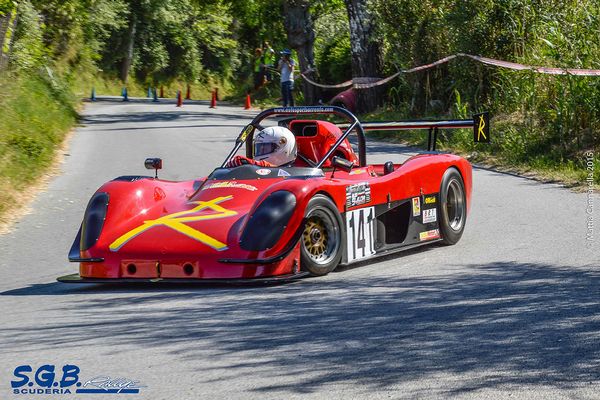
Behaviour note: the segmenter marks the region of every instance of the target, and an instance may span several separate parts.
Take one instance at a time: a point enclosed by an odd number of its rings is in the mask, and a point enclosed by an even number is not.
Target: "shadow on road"
[[[515,263],[492,263],[448,268],[445,275],[407,278],[357,276],[345,281],[310,279],[291,285],[247,289],[223,288],[181,289],[166,292],[158,288],[109,292],[98,288],[60,289],[54,284],[34,288],[39,291],[89,291],[89,295],[71,303],[57,302],[65,319],[41,322],[27,326],[0,329],[0,350],[36,345],[41,348],[59,346],[84,345],[100,337],[107,344],[159,348],[190,360],[210,356],[229,361],[219,379],[249,373],[279,375],[288,379],[292,384],[256,386],[257,392],[286,391],[293,393],[311,392],[325,385],[350,382],[374,388],[388,388],[401,383],[448,374],[463,376],[446,396],[505,385],[546,385],[567,387],[599,381],[600,332],[600,271],[548,265]],[[201,372],[198,383],[210,383]],[[28,294],[11,291],[2,295]]]
[[[146,293],[157,293],[174,292],[174,294],[184,292],[194,293],[204,290],[212,290],[219,289],[223,290],[230,289],[232,293],[241,292],[245,289],[263,288],[267,287],[288,286],[299,282],[298,280],[286,281],[271,283],[257,282],[223,283],[211,283],[210,281],[204,280],[205,281],[176,283],[170,282],[147,282],[133,283],[129,282],[119,283],[68,283],[54,282],[42,284],[33,284],[26,287],[0,292],[0,296],[63,296],[89,294],[106,294],[111,295],[117,293],[139,294]]]
[[[120,131],[143,130],[160,130],[177,129],[202,128],[236,128],[241,130],[245,125],[241,124],[234,125],[232,124],[229,125],[225,124],[221,125],[213,124],[201,124],[199,125],[180,125],[166,126],[162,125],[156,126],[130,127],[126,128],[127,129],[119,128],[97,129],[96,132],[101,131]]]
[[[194,111],[186,111],[174,110],[172,111],[146,112],[130,113],[91,114],[82,116],[81,120],[81,124],[86,125],[136,123],[140,123],[157,122],[162,123],[172,121],[182,122],[189,121],[224,120],[234,120],[239,121],[241,114],[227,113],[217,113]],[[252,117],[248,117],[249,123]],[[125,130],[130,128],[121,128]]]
[[[128,101],[124,102],[122,96],[97,96],[94,102],[99,103],[134,104],[147,104],[151,105],[162,104],[171,104],[175,105],[177,103],[177,99],[174,97],[166,97],[160,98],[155,102],[153,98],[143,97],[128,97]],[[187,105],[210,105],[210,100],[184,100],[183,102],[184,106]],[[228,105],[228,102],[219,102],[223,105]],[[91,100],[85,98],[84,102],[91,102]]]

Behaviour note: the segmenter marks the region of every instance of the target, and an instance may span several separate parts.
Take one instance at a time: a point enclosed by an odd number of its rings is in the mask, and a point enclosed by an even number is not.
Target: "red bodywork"
[[[298,179],[293,176],[276,176],[278,169],[274,169],[266,176],[258,173],[251,179],[210,180],[205,183],[206,178],[191,181],[175,182],[149,178],[109,181],[96,192],[108,194],[108,204],[102,230],[95,244],[85,251],[80,251],[80,277],[85,278],[119,279],[128,278],[224,279],[269,277],[299,273],[301,269],[298,235],[301,231],[307,203],[316,193],[324,194],[332,199],[342,216],[348,211],[346,190],[349,185],[365,182],[369,183],[371,194],[370,205],[379,205],[439,192],[441,179],[447,169],[453,167],[459,171],[464,181],[467,204],[470,208],[472,180],[470,163],[460,157],[448,154],[421,154],[395,165],[395,170],[385,175],[383,165],[370,165],[348,171],[325,169],[324,176]],[[290,191],[296,198],[295,210],[278,242],[272,247],[263,251],[248,251],[241,248],[240,238],[253,211],[268,195],[279,190]],[[319,160],[341,135],[339,128],[328,122],[309,120],[299,120],[291,122],[290,129],[297,135],[298,151],[310,160]],[[346,140],[336,153],[356,162],[357,158]],[[298,133],[298,126],[316,124],[316,132]],[[234,260],[259,260],[275,258],[273,262],[256,263],[238,262]]]
[[[334,124],[326,121],[302,120],[295,120],[290,123],[289,128],[295,135],[298,149],[298,152],[306,158],[316,163],[323,158],[332,147],[342,134],[341,129]],[[345,139],[336,150],[333,156],[339,156],[353,162],[354,164],[358,164],[358,158],[354,152],[349,141]],[[309,166],[304,162],[299,158],[295,164],[298,166]],[[323,165],[324,168],[331,167],[331,161],[329,158]]]
[[[353,88],[349,88],[339,93],[333,98],[331,99],[329,103],[335,106],[342,107],[352,112],[356,112],[356,92]]]

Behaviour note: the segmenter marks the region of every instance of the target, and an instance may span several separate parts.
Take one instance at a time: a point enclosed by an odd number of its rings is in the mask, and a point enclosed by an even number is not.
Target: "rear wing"
[[[458,120],[431,120],[376,122],[362,122],[361,125],[365,131],[383,131],[406,130],[428,130],[428,151],[435,151],[439,129],[458,129],[469,128],[473,129],[474,142],[479,143],[490,143],[490,128],[489,113],[485,112],[479,114],[475,114],[472,119]],[[337,125],[342,128],[348,125]]]

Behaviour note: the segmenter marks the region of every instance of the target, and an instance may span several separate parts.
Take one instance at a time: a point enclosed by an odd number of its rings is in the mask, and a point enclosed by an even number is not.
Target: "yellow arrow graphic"
[[[219,251],[227,250],[227,245],[185,224],[191,222],[229,217],[237,215],[236,211],[226,209],[218,204],[233,198],[233,196],[217,197],[210,201],[205,201],[191,202],[198,205],[192,209],[170,214],[154,220],[148,220],[138,227],[122,235],[109,245],[109,249],[114,252],[118,251],[125,244],[135,237],[152,228],[158,226],[165,226],[207,245]],[[216,212],[212,214],[192,215],[208,209]]]
[[[486,123],[485,125],[484,115],[480,115],[479,117],[480,119],[478,129],[478,139],[476,140],[480,141],[481,140],[481,136],[483,136],[484,139],[487,140],[487,138],[484,132],[484,127],[485,129]]]

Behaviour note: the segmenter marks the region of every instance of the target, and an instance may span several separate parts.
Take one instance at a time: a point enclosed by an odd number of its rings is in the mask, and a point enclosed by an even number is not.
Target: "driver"
[[[291,165],[296,160],[297,154],[297,147],[294,135],[290,130],[284,127],[279,126],[275,127],[269,127],[264,129],[257,134],[254,139],[253,150],[253,159],[241,156],[237,156],[228,161],[225,167],[230,168],[237,167],[246,164],[256,165],[262,167],[282,167]]]

